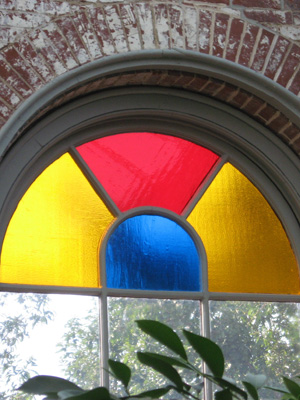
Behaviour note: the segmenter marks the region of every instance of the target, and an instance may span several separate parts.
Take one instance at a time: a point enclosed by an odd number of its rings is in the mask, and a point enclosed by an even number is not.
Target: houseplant
[[[192,363],[180,338],[171,328],[161,322],[149,320],[138,320],[137,324],[141,330],[171,350],[174,356],[147,352],[137,352],[138,362],[155,370],[167,378],[170,383],[164,386],[136,394],[131,394],[130,387],[131,369],[125,364],[118,361],[109,360],[110,373],[113,377],[121,382],[125,390],[125,395],[112,394],[104,387],[99,387],[89,390],[84,390],[68,380],[50,376],[37,376],[26,381],[19,389],[23,392],[38,395],[45,395],[44,400],[64,399],[73,400],[97,400],[136,399],[140,398],[155,399],[163,398],[168,393],[172,391],[177,392],[181,398],[193,400],[201,399],[204,382],[210,382],[215,385],[214,400],[231,400],[236,399],[245,400],[249,399],[260,400],[259,390],[265,384],[265,375],[248,374],[242,382],[242,388],[235,384],[224,376],[225,362],[222,350],[218,345],[209,339],[186,330],[183,333],[188,343],[204,363],[204,370]],[[296,381],[299,377],[293,379],[282,377],[286,389],[268,388],[270,390],[281,393],[281,400],[300,400],[300,386]],[[194,374],[193,384],[187,383],[181,372],[187,370]]]

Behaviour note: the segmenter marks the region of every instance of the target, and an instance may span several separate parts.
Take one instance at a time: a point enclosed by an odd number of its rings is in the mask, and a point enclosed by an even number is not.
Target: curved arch
[[[103,79],[109,79],[113,76],[125,76],[124,83],[129,84],[125,77],[133,71],[136,73],[151,69],[153,71],[165,71],[169,70],[198,75],[218,80],[222,83],[227,83],[248,93],[257,97],[262,101],[260,105],[268,104],[288,119],[293,124],[300,127],[300,119],[298,111],[299,105],[299,99],[284,88],[252,70],[226,60],[203,54],[182,50],[152,50],[146,51],[135,52],[107,57],[85,65],[65,73],[35,93],[17,109],[6,125],[2,129],[0,135],[0,160],[9,147],[28,125],[33,123],[46,112],[80,95],[87,94],[101,88],[107,88]],[[115,87],[124,86],[120,83],[116,83]],[[96,83],[101,82],[100,88]],[[130,84],[136,84],[135,80]]]
[[[300,257],[298,242],[300,235],[298,222],[300,218],[300,200],[299,160],[292,152],[286,152],[285,146],[270,132],[240,112],[211,99],[187,92],[160,88],[132,88],[128,87],[93,94],[67,104],[49,114],[18,140],[7,154],[0,166],[3,179],[2,189],[0,196],[2,228],[0,233],[2,238],[11,215],[19,200],[34,178],[50,163],[69,149],[71,144],[76,145],[100,136],[115,133],[140,131],[141,127],[150,131],[175,135],[206,145],[220,154],[227,153],[230,161],[246,174],[261,191],[278,214],[284,225],[299,260]]]

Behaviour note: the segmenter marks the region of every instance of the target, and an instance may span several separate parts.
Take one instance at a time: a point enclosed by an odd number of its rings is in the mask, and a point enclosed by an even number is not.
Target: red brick
[[[72,19],[68,17],[63,17],[55,21],[60,29],[67,40],[70,48],[71,48],[79,64],[84,64],[91,60],[82,41],[76,30]]]
[[[2,52],[3,56],[7,61],[19,74],[25,81],[27,84],[33,88],[38,88],[42,86],[43,82],[37,74],[32,70],[30,68],[24,61],[15,48],[9,47]]]
[[[277,81],[280,85],[285,86],[287,85],[292,76],[299,64],[300,60],[300,47],[296,45],[293,45],[285,62],[282,68],[282,70],[277,80]]]
[[[257,113],[257,111],[261,108],[264,103],[264,101],[257,97],[253,96],[243,109],[245,112],[252,116]]]
[[[113,40],[108,27],[103,10],[98,8],[91,7],[88,11],[89,13],[90,19],[95,31],[98,41],[100,44],[103,54],[108,55],[113,54],[115,51]]]
[[[169,25],[168,18],[168,14],[167,5],[163,4],[155,4],[154,10],[155,16],[155,24],[158,40],[160,47],[165,48],[169,48],[171,44],[170,41]]]
[[[285,0],[286,5],[291,9],[297,11],[299,11],[300,9],[300,0]]]
[[[16,0],[6,0],[1,2],[1,9],[10,9],[10,10],[15,8],[16,4]]]
[[[12,113],[12,109],[11,111],[0,99],[0,116],[6,120],[7,120],[11,113]]]
[[[32,91],[25,81],[22,80],[12,69],[10,65],[6,63],[3,59],[0,59],[0,76],[23,97],[27,97],[28,94],[32,93]]]
[[[297,95],[300,93],[300,71],[298,71],[293,80],[290,87],[289,86],[289,90]]]
[[[254,10],[244,10],[244,13],[247,18],[255,20],[259,22],[265,22],[279,24],[292,24],[293,22],[292,12],[269,10],[256,10],[252,9]]]
[[[268,104],[259,112],[258,116],[259,115],[265,122],[267,122],[272,118],[273,118],[277,111],[275,108]]]
[[[225,48],[226,37],[229,19],[229,16],[225,14],[216,14],[216,16],[214,30],[213,51],[212,50],[213,55],[217,56],[218,57],[223,57],[224,48]]]
[[[155,43],[153,25],[152,10],[150,4],[146,3],[136,3],[135,7],[137,18],[139,22],[141,33],[142,38],[144,47],[149,48],[147,49],[155,48]]]
[[[57,53],[54,50],[50,42],[47,38],[43,31],[37,29],[29,34],[29,38],[37,50],[43,57],[48,65],[53,71],[56,75],[60,75],[62,73],[66,71],[66,69]]]
[[[112,6],[107,6],[104,8],[107,24],[114,42],[115,47],[117,51],[117,52],[121,52],[128,51],[128,47],[125,34],[122,23],[119,13],[118,7],[115,5],[110,5]]]
[[[18,51],[23,57],[29,65],[31,65],[33,69],[37,71],[39,74],[46,82],[49,81],[54,78],[52,71],[46,66],[41,57],[35,50],[32,46],[31,44],[26,37],[19,40],[19,41],[15,43],[15,47]]]
[[[251,97],[251,94],[243,90],[239,89],[237,93],[228,101],[228,103],[240,109]],[[255,106],[255,102],[249,106],[254,108]],[[258,104],[260,105],[256,108],[259,108],[261,105],[261,103]],[[252,108],[249,108],[249,110],[250,112]]]
[[[133,4],[120,4],[119,6],[121,18],[122,18],[123,24],[127,38],[130,50],[141,50],[142,46],[139,35],[137,21],[135,16],[135,12]]]
[[[237,88],[234,86],[227,83],[226,83],[223,88],[219,91],[218,92],[215,97],[220,100],[226,102],[227,102],[230,97],[231,97],[233,93],[237,91]]]
[[[281,133],[284,134],[289,140],[293,140],[298,136],[300,136],[300,128],[299,128],[293,124],[289,126]]]
[[[262,71],[263,67],[264,67],[265,61],[271,46],[273,40],[275,35],[269,31],[263,30],[262,34],[260,38],[253,62],[251,68],[256,71],[258,72]]]
[[[153,85],[158,84],[160,80],[162,77],[162,72],[160,71],[151,71],[151,75],[145,80],[145,84],[148,85]]]
[[[199,1],[202,3],[207,3],[222,4],[229,5],[229,0],[196,0],[196,2]]]
[[[207,77],[200,76],[196,76],[196,77],[190,84],[186,86],[187,89],[195,91],[201,91],[203,88],[207,83],[209,78]]]
[[[170,24],[171,32],[171,44],[172,48],[185,48],[185,45],[183,33],[183,16],[182,7],[178,7],[177,5],[169,5],[168,9],[169,11]]]
[[[226,50],[226,53],[225,58],[229,60],[234,62],[236,58],[244,27],[244,21],[234,18],[236,19],[233,19],[231,24],[228,42]]]
[[[282,37],[278,37],[276,44],[270,57],[267,67],[265,71],[265,76],[266,76],[271,79],[273,79],[280,65],[281,64],[286,53],[290,43],[289,41]]]
[[[176,86],[185,87],[186,87],[192,84],[192,83],[195,79],[195,75],[190,73],[183,73],[185,74],[180,73],[180,75],[178,79],[176,81]]]
[[[206,95],[213,96],[216,91],[221,88],[224,84],[225,83],[221,81],[213,80],[209,79],[207,86],[206,84],[202,91],[201,92]]]
[[[289,120],[288,118],[281,114],[280,115],[273,120],[272,120],[270,124],[268,124],[268,127],[274,131],[277,132],[281,131],[281,130],[284,126],[288,124]]]
[[[48,39],[49,39],[57,54],[59,54],[67,69],[70,69],[75,67],[79,64],[78,63],[75,59],[69,47],[67,42],[60,32],[57,26],[53,24],[49,27],[43,29],[43,31]]]
[[[193,7],[185,7],[184,25],[185,29],[185,41],[186,39],[185,48],[188,50],[192,50],[197,51],[198,49],[198,26],[197,13]]]
[[[249,65],[250,60],[256,40],[256,38],[259,32],[259,28],[256,26],[252,25],[248,25],[247,28],[244,38],[239,58],[238,63],[242,65],[247,66]]]
[[[100,58],[99,57],[103,56],[99,43],[96,36],[92,25],[88,19],[84,7],[81,7],[80,11],[72,17],[73,22],[76,27],[81,39],[85,46],[89,54],[92,59]]]
[[[208,11],[200,11],[199,20],[199,52],[208,54],[210,49],[210,38],[212,26],[212,13]]]
[[[281,9],[281,4],[280,0],[233,0],[233,5],[237,5],[241,6],[250,7],[271,8],[276,9]],[[290,0],[293,1],[295,0]]]
[[[5,103],[10,105],[13,109],[14,108],[19,104],[21,100],[19,96],[9,88],[6,84],[1,81],[0,82],[0,91],[1,97]]]

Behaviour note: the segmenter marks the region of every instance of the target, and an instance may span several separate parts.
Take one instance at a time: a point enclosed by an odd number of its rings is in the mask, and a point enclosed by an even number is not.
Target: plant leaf
[[[193,333],[185,330],[182,330],[185,336],[194,349],[200,356],[210,369],[214,376],[219,377],[223,376],[225,364],[224,359],[223,353],[219,346],[209,339]]]
[[[246,381],[242,381],[242,382],[245,387],[247,391],[254,400],[259,400],[258,392],[257,391],[256,387],[251,384],[251,383]]]
[[[68,400],[111,400],[112,398],[110,395],[108,390],[104,387],[99,387],[89,391],[85,391],[84,393],[77,395],[69,397],[68,396]]]
[[[120,380],[127,389],[131,376],[131,371],[129,367],[125,364],[120,362],[109,359],[108,362],[109,366],[111,369],[116,379]]]
[[[211,380],[210,378],[212,377],[208,375],[203,375],[207,378],[216,383],[224,389],[229,389],[234,392],[238,394],[244,398],[246,400],[247,400],[247,393],[241,389],[237,386],[226,380],[218,377],[213,377]]]
[[[66,399],[72,397],[77,396],[82,394],[82,391],[74,390],[64,390],[59,392],[58,393],[58,399]]]
[[[168,387],[155,389],[143,392],[137,395],[131,396],[129,397],[132,398],[140,398],[149,397],[154,399],[158,399],[168,393],[174,387],[169,385]]]
[[[64,379],[52,376],[43,375],[39,375],[28,380],[17,389],[26,393],[35,394],[39,394],[44,395],[42,394],[51,395],[57,393],[64,390],[73,390],[84,391],[80,387],[69,381]]]
[[[163,375],[176,385],[176,388],[180,391],[184,390],[183,389],[184,384],[180,376],[176,370],[175,368],[174,368],[169,364],[164,361],[158,359],[149,354],[145,353],[137,352],[137,357],[139,361],[143,364],[149,366]]]
[[[291,379],[284,377],[283,376],[283,380],[286,387],[291,394],[297,398],[300,396],[300,387],[296,382]]]
[[[141,330],[149,335],[173,351],[181,357],[187,361],[187,356],[185,350],[181,341],[178,335],[168,326],[158,321],[148,320],[139,320],[135,322]]]
[[[214,398],[217,400],[231,400],[233,399],[231,391],[229,389],[225,389],[221,391],[219,391],[214,393]]]
[[[244,381],[248,382],[257,389],[259,389],[265,384],[266,380],[267,379],[265,375],[261,374],[253,375],[255,374],[247,373],[245,377]]]
[[[143,354],[148,354],[171,365],[173,365],[195,371],[195,367],[194,369],[189,363],[184,360],[177,358],[163,355],[149,352],[143,352]]]

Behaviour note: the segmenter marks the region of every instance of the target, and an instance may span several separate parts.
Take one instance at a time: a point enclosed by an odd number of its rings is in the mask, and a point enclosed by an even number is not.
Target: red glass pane
[[[90,168],[121,211],[125,211],[139,206],[153,206],[165,208],[180,214],[183,210],[219,157],[209,150],[190,142],[176,137],[144,132],[145,133],[126,133],[106,137],[95,140],[80,146],[77,149]]]

